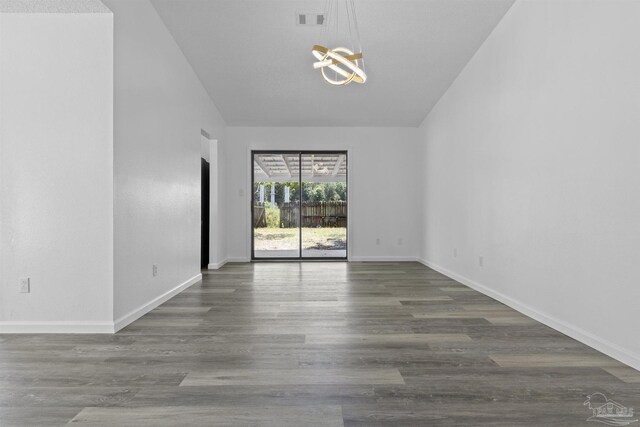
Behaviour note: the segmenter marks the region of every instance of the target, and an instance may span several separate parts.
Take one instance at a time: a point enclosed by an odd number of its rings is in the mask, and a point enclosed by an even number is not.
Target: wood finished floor
[[[0,335],[0,426],[73,425],[143,426],[249,426],[392,426],[583,426],[591,412],[582,405],[587,395],[598,391],[623,404],[640,408],[640,373],[418,263],[265,263],[261,264],[230,264],[217,271],[205,271],[203,280],[114,335]]]

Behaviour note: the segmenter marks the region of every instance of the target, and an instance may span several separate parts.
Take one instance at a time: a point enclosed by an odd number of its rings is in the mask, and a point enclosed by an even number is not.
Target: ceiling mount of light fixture
[[[352,82],[363,83],[367,80],[365,70],[359,31],[356,15],[354,0],[327,0],[326,17],[326,23],[323,29],[322,39],[324,40],[323,45],[317,44],[313,46],[312,53],[317,60],[312,66],[316,69],[320,69],[322,77],[329,83],[337,86],[346,85]],[[346,26],[344,35],[340,34],[339,24]],[[339,47],[329,48],[333,45]],[[349,48],[340,46],[349,46]],[[329,38],[333,35],[333,39]]]

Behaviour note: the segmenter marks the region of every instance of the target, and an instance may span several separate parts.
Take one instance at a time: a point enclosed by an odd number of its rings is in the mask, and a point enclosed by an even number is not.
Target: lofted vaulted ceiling
[[[353,84],[343,87],[333,87],[324,82],[312,65],[311,47],[320,41],[321,27],[296,25],[297,12],[323,12],[326,0],[152,0],[153,4],[229,125],[236,126],[418,126],[510,7],[515,0],[355,0],[368,79],[365,85]]]

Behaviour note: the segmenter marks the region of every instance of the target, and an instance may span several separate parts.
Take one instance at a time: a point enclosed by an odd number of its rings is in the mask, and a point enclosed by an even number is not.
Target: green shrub
[[[279,208],[275,208],[267,207],[269,208],[265,208],[266,222],[268,228],[280,228],[280,210]]]

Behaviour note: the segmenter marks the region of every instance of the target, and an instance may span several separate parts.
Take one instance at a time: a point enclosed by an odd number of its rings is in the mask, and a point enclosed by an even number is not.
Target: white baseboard
[[[112,334],[123,328],[179,293],[202,279],[202,274],[198,274],[174,288],[152,300],[113,322],[79,321],[70,322],[66,321],[4,321],[0,322],[0,334],[14,334],[18,333],[31,334],[41,333],[64,334],[82,334],[105,333]]]
[[[520,302],[508,296],[493,290],[484,285],[456,273],[429,261],[418,259],[418,262],[451,278],[506,305],[523,314],[599,351],[637,370],[640,370],[640,356],[602,338],[594,335],[584,330],[546,313],[540,311],[526,304]]]
[[[225,259],[217,263],[211,263],[207,265],[208,269],[212,269],[215,270],[219,269],[225,265],[228,261],[228,259]]]
[[[354,262],[413,262],[420,261],[414,256],[349,256],[347,261]],[[248,257],[229,257],[220,266],[220,267],[225,264],[234,262],[237,263],[242,263],[251,262],[251,259]],[[213,266],[218,264],[209,264],[208,268],[215,269]]]
[[[114,326],[114,331],[116,332],[133,322],[179,293],[202,279],[202,273],[195,276],[182,283],[176,287],[166,292],[116,320]]]
[[[348,261],[355,262],[415,262],[417,261],[416,257],[408,256],[351,256]]]
[[[114,322],[78,321],[69,322],[65,321],[4,321],[0,323],[0,334],[92,334],[103,333],[114,334]]]

